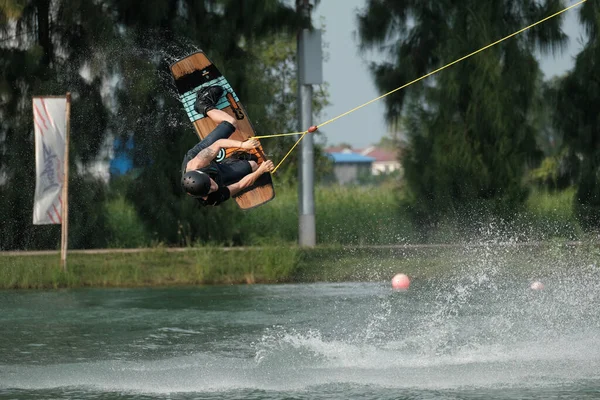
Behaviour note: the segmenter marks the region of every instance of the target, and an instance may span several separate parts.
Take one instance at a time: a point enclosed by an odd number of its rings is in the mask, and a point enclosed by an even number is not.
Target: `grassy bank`
[[[48,255],[21,255],[0,256],[0,288],[92,287],[162,286],[167,285],[248,283],[261,282],[274,282],[292,275],[298,264],[298,253],[296,249],[274,248],[262,250],[222,249],[208,247],[204,248],[190,248],[183,251],[170,251],[164,248],[150,249],[123,253],[116,250],[112,252],[91,253],[75,252],[69,255],[67,273],[60,270],[58,254]]]
[[[398,272],[405,272],[415,279],[484,274],[502,275],[507,274],[529,277],[548,275],[558,271],[600,264],[600,252],[595,244],[571,245],[555,242],[541,244],[521,245],[506,245],[491,243],[457,246],[342,247],[338,246],[303,249],[292,246],[228,249],[208,247],[195,247],[175,251],[164,248],[149,249],[132,252],[74,252],[69,255],[67,273],[60,270],[58,253],[49,255],[0,255],[0,288],[125,287],[182,285],[338,281],[385,281]]]

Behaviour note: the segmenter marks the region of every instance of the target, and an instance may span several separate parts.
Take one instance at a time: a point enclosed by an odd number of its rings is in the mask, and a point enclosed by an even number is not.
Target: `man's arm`
[[[241,191],[251,186],[263,173],[272,171],[274,168],[273,162],[271,160],[267,160],[260,165],[257,170],[247,175],[237,182],[228,186],[227,187],[232,197]]]
[[[201,204],[205,206],[217,206],[230,198],[230,193],[228,187],[221,187],[215,192],[213,192],[204,198],[200,199]]]
[[[192,159],[187,163],[186,170],[192,170],[207,167],[217,155],[221,148],[231,148],[252,149],[257,147],[261,144],[255,139],[250,139],[244,142],[238,140],[226,139],[219,139],[214,143],[201,151]]]

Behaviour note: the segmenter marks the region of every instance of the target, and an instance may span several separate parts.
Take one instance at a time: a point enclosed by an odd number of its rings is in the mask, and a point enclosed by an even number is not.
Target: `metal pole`
[[[70,130],[71,99],[71,94],[69,91],[66,95],[66,119],[65,142],[64,165],[64,180],[63,184],[62,205],[61,240],[61,268],[65,273],[67,270],[68,233],[68,193],[69,171],[69,152]]]
[[[312,134],[307,134],[301,142],[301,149],[299,157],[299,245],[306,247],[314,247],[316,243],[315,212],[314,201],[314,160],[313,139]],[[313,92],[312,85],[304,83],[302,78],[304,75],[302,69],[304,65],[304,52],[300,51],[303,47],[304,36],[300,30],[298,37],[298,75],[299,131],[303,131],[309,128],[312,124],[312,98]],[[296,0],[297,10],[310,19],[311,6],[308,0]]]
[[[300,162],[299,175],[300,173],[300,197],[299,244],[302,246],[314,247],[316,243],[315,211],[314,200],[314,159],[313,138],[312,134],[307,134],[301,143]],[[312,98],[312,85],[302,85],[300,90],[301,92],[301,105],[302,109],[301,113],[302,127],[303,131],[312,125],[312,110],[311,106]]]

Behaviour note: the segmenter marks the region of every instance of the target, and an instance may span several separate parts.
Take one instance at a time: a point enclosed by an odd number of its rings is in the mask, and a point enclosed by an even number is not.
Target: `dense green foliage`
[[[566,40],[560,29],[560,19],[556,18],[447,69],[430,80],[424,81],[388,98],[388,118],[393,122],[403,116],[409,140],[403,160],[408,188],[414,199],[413,209],[419,220],[427,225],[452,215],[462,218],[475,214],[483,218],[490,215],[511,218],[527,198],[523,180],[527,165],[537,161],[536,134],[531,119],[540,71],[533,52],[537,48],[542,50],[557,49]],[[386,44],[390,61],[373,66],[373,74],[381,91],[387,92],[428,72],[443,66],[564,8],[563,1],[487,1],[468,0],[431,2],[370,0],[366,11],[358,18],[363,48],[372,48]]]
[[[432,243],[455,243],[478,242],[485,240],[519,240],[528,241],[562,239],[578,240],[586,237],[573,211],[574,189],[558,192],[535,190],[530,193],[523,210],[510,220],[491,217],[487,219],[472,218],[459,220],[450,216],[442,220],[423,235],[421,227],[415,225],[410,213],[410,205],[407,199],[399,196],[395,186],[369,187],[318,187],[315,193],[318,243],[330,245],[386,245]],[[279,244],[286,248],[298,241],[298,222],[297,189],[293,187],[281,187],[273,201],[250,211],[241,211],[234,202],[223,205],[225,212],[223,216],[208,212],[204,220],[216,224],[226,223],[218,226],[200,224],[194,227],[187,221],[178,221],[176,243],[162,242],[135,213],[133,203],[119,196],[105,202],[106,238],[108,247],[152,247],[158,245],[194,246],[199,245],[238,246],[273,246]],[[193,229],[200,231],[201,239],[193,235]]]
[[[569,157],[578,161],[576,213],[586,229],[597,229],[600,225],[600,117],[598,111],[600,104],[600,72],[598,68],[600,61],[600,44],[598,40],[598,35],[600,27],[600,8],[596,2],[585,2],[582,7],[580,18],[586,29],[588,35],[588,39],[581,53],[577,56],[575,66],[572,72],[558,83],[557,95],[557,108],[562,111],[555,114],[555,122],[557,127],[562,134]]]
[[[168,66],[171,62],[201,48],[217,63],[244,102],[258,131],[264,134],[288,131],[295,120],[295,32],[309,22],[291,6],[280,0],[242,1],[182,1],[154,0],[150,3],[138,1],[12,0],[0,3],[0,218],[0,249],[56,248],[60,226],[33,226],[30,221],[35,183],[34,142],[31,103],[31,95],[55,95],[71,91],[73,98],[71,125],[70,245],[74,248],[84,248],[138,244],[148,236],[157,241],[178,245],[182,229],[193,240],[237,241],[212,232],[205,227],[230,223],[228,210],[197,210],[180,189],[180,166],[184,153],[198,140],[175,95]],[[135,173],[123,180],[107,185],[90,172],[101,151],[117,137],[124,145],[131,136],[135,144],[132,156]],[[119,206],[117,198],[128,200],[149,233],[115,231],[115,222],[121,217],[105,212]],[[314,99],[316,114],[327,103],[327,94],[324,86]],[[281,141],[266,145],[266,151],[276,156],[291,142]],[[282,178],[296,176],[294,163],[288,163],[280,169]],[[289,67],[284,79],[272,80],[283,64]]]
[[[408,136],[402,161],[406,172],[406,182],[415,217],[427,227],[444,220],[485,219],[495,216],[506,220],[515,219],[523,208],[531,184],[552,190],[562,190],[576,184],[575,212],[586,230],[597,230],[600,222],[600,197],[598,129],[598,18],[600,11],[596,2],[585,2],[577,12],[588,33],[587,43],[577,58],[574,70],[553,82],[543,82],[535,53],[560,50],[566,42],[560,27],[562,16],[550,20],[458,64],[387,99],[388,118],[391,124],[402,124]],[[374,79],[382,92],[386,92],[487,45],[566,7],[566,2],[556,0],[515,2],[511,0],[490,2],[472,1],[441,1],[437,2],[370,0],[358,19],[362,47],[366,49],[386,49],[387,61],[373,66]]]
[[[0,99],[0,196],[0,249],[23,248],[46,248],[54,246],[61,227],[51,226],[32,229],[31,220],[35,182],[34,144],[31,97],[35,95],[62,94],[70,90],[77,105],[72,111],[71,124],[73,132],[71,147],[71,167],[75,171],[75,161],[86,163],[96,156],[108,126],[108,111],[102,101],[102,80],[94,76],[87,80],[79,72],[99,57],[98,44],[110,42],[115,39],[115,33],[101,3],[91,2],[38,0],[34,1],[11,0],[2,2],[0,9]],[[72,173],[72,189],[70,193],[73,220],[83,221],[83,217],[89,218],[86,223],[74,223],[72,234],[72,246],[90,247],[103,245],[102,237],[92,234],[93,230],[101,230],[104,224],[102,213],[96,213],[95,209],[103,200],[105,189],[103,184],[82,173]]]

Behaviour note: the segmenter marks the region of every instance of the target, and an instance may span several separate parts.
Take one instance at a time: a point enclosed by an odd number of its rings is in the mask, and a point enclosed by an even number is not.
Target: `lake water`
[[[188,399],[543,399],[556,398],[591,399],[600,397],[600,274],[595,264],[580,271],[545,278],[545,290],[530,291],[528,279],[509,279],[484,271],[442,280],[414,280],[408,292],[392,292],[389,282],[126,289],[97,289],[0,292],[0,399]]]

